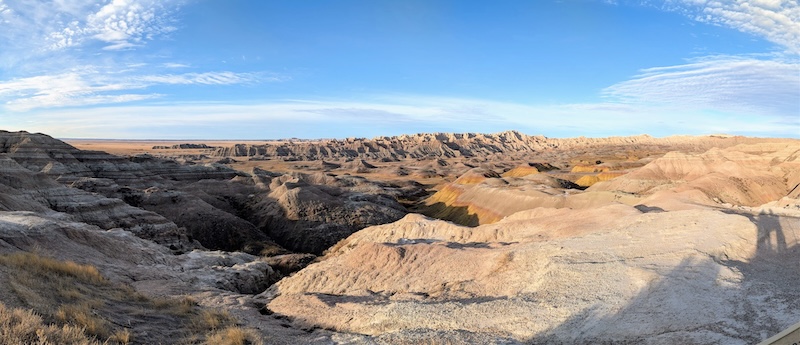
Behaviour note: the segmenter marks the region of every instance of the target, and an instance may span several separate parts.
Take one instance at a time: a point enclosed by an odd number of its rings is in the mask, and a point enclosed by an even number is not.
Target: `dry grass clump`
[[[97,338],[104,339],[109,337],[110,327],[108,322],[94,313],[92,307],[86,303],[82,303],[80,304],[66,304],[59,307],[55,314],[55,318],[65,324],[77,325],[83,328],[84,332],[90,335],[96,336]]]
[[[109,290],[110,284],[95,267],[68,261],[60,261],[26,252],[19,252],[0,256],[0,265],[7,267],[11,272],[8,282],[14,292],[27,306],[40,313],[47,319],[82,329],[85,334],[104,340],[111,332],[108,322],[94,312],[97,308],[102,307],[107,299],[104,295],[114,290]]]
[[[114,342],[119,344],[126,345],[130,343],[132,339],[132,337],[131,333],[129,329],[125,328],[125,329],[118,330],[113,333],[108,339],[109,342]]]
[[[130,286],[112,283],[102,276],[95,267],[67,261],[59,261],[31,253],[19,252],[0,256],[0,272],[6,273],[8,286],[21,303],[32,310],[16,309],[6,312],[9,316],[0,316],[0,344],[130,344],[134,338],[145,334],[155,342],[193,344],[261,344],[256,331],[237,327],[235,318],[226,311],[202,309],[195,300],[189,297],[151,299],[139,293]],[[137,338],[136,342],[149,343],[148,339]]]
[[[222,345],[262,345],[264,344],[255,330],[238,327],[229,327],[213,333],[206,340],[205,344]]]
[[[159,310],[172,315],[181,316],[188,316],[198,309],[198,303],[193,298],[186,296],[179,298],[156,298],[151,300],[152,306]]]
[[[27,252],[18,252],[12,254],[0,256],[0,264],[11,266],[24,267],[27,272],[34,274],[47,275],[51,277],[55,276],[71,277],[92,284],[107,284],[107,280],[103,277],[95,267],[88,265],[83,265],[70,261],[59,261]]]
[[[192,328],[199,331],[210,330],[214,331],[234,323],[234,318],[226,311],[208,310],[204,310],[192,318]]]
[[[263,345],[264,343],[260,334],[255,330],[241,327],[236,324],[236,320],[229,312],[225,311],[206,309],[192,315],[190,328],[192,335],[183,340],[185,344],[230,345]]]
[[[86,345],[91,345],[100,344],[96,339],[88,337],[81,328],[71,325],[58,326],[44,323],[42,317],[36,314],[31,311],[18,308],[7,308],[4,304],[0,303],[0,344],[28,344],[51,345],[67,344]]]

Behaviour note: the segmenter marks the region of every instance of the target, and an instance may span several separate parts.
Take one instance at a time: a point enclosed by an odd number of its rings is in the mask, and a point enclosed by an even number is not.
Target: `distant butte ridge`
[[[397,161],[405,159],[476,157],[491,157],[495,155],[517,155],[551,149],[589,148],[598,146],[623,145],[634,147],[641,145],[651,146],[655,145],[672,146],[676,148],[705,148],[717,146],[728,146],[748,140],[744,137],[725,135],[691,136],[674,136],[662,138],[656,138],[646,135],[600,138],[550,138],[540,135],[530,136],[514,130],[491,134],[465,133],[425,133],[409,135],[378,137],[372,139],[358,138],[295,141],[291,140],[260,144],[240,144],[213,146],[202,144],[179,144],[168,146],[153,146],[153,149],[194,149],[203,148],[212,149],[210,154],[217,157],[237,157],[270,158],[311,161],[324,159],[343,160],[364,159],[386,161]]]

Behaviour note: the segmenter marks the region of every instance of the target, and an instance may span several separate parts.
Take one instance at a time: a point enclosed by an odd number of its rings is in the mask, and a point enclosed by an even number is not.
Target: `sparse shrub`
[[[233,324],[233,317],[226,311],[208,310],[204,310],[192,319],[193,328],[199,331],[214,331]]]
[[[124,329],[118,330],[113,333],[108,339],[109,342],[115,342],[120,344],[125,345],[129,344],[132,338],[132,336],[129,329],[125,328]]]
[[[264,344],[257,333],[253,330],[239,327],[229,327],[222,330],[215,332],[208,337],[205,344],[222,345],[245,345],[249,344],[256,345],[262,345]]]
[[[110,332],[108,322],[94,314],[90,305],[85,303],[83,304],[71,304],[63,305],[56,311],[55,316],[58,320],[67,324],[75,325],[84,329],[87,334],[95,336],[101,339],[107,338]]]

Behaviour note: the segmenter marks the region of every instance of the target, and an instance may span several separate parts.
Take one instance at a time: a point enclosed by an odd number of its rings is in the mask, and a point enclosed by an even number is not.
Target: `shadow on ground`
[[[800,320],[800,272],[797,268],[800,261],[800,248],[797,235],[800,230],[800,218],[779,216],[768,212],[755,214],[727,212],[746,217],[755,225],[754,241],[756,245],[756,255],[748,261],[730,260],[722,258],[696,256],[684,259],[678,266],[660,275],[661,279],[643,289],[627,306],[615,311],[612,306],[596,304],[539,337],[527,340],[531,344],[616,344],[671,343],[675,344],[738,343],[749,344],[756,343],[776,334]],[[724,281],[723,269],[735,272],[742,278],[738,281]]]

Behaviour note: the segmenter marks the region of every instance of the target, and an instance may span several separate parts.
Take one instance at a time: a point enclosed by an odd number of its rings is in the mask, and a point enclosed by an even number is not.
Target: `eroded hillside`
[[[247,143],[157,143],[141,148],[114,146],[115,155],[71,145],[41,134],[0,131],[0,292],[0,321],[20,325],[23,318],[40,328],[65,326],[63,334],[47,328],[53,339],[78,342],[166,343],[216,343],[227,338],[253,343],[633,343],[756,343],[800,320],[797,266],[800,262],[800,141],[720,136],[653,138],[649,136],[557,139],[511,132],[492,134],[425,134],[367,139]],[[47,277],[57,276],[75,289],[54,290]],[[16,339],[34,340],[38,335],[17,327]],[[21,275],[26,263],[39,267],[34,275]],[[103,150],[103,143],[92,142],[90,147]]]

